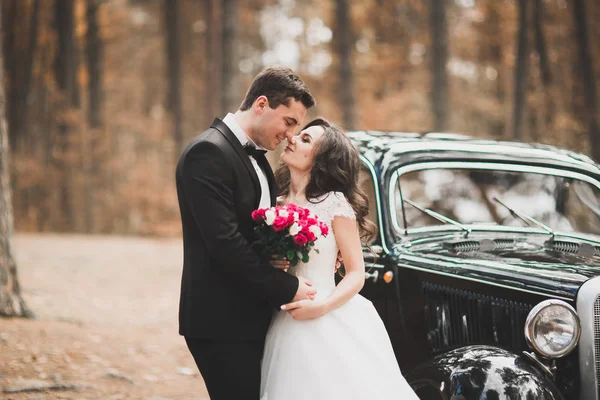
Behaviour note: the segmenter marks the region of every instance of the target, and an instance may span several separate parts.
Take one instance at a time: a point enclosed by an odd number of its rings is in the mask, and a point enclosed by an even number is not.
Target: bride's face
[[[321,138],[325,132],[323,126],[312,126],[302,131],[298,134],[292,137],[281,156],[282,161],[292,169],[304,172],[307,172],[311,170],[313,164],[314,154],[314,148],[316,144]]]

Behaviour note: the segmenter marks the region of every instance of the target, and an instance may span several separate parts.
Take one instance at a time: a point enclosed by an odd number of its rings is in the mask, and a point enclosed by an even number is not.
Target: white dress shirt
[[[254,157],[248,156],[257,174],[261,189],[261,194],[259,208],[266,208],[271,207],[270,192],[268,181],[264,172],[260,167]],[[252,139],[248,137],[246,133],[244,132],[235,119],[234,115],[232,113],[228,113],[223,120],[223,121],[234,134],[240,142],[242,146],[246,145],[248,143],[260,149]]]

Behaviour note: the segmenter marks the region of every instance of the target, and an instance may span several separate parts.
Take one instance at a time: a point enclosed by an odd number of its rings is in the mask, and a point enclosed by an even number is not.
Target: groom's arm
[[[194,146],[186,156],[182,172],[184,192],[197,226],[211,256],[232,279],[239,281],[247,288],[249,293],[259,299],[263,299],[276,308],[290,301],[295,296],[299,283],[297,278],[273,267],[258,256],[249,243],[239,231],[239,221],[235,211],[233,190],[235,183],[230,167],[230,162],[215,144],[208,142],[200,142]]]

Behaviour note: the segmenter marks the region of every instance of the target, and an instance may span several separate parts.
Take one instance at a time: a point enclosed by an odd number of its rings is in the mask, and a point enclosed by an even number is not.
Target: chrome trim
[[[374,189],[376,201],[377,216],[379,224],[379,233],[383,249],[387,253],[391,252],[387,246],[383,226],[383,219],[381,207],[381,199],[376,171],[373,166],[369,159],[362,155],[360,155],[360,158],[363,163],[370,171]]]
[[[524,227],[497,225],[491,223],[489,224],[464,224],[474,232],[490,232],[495,233],[502,232],[539,234],[548,236],[547,232],[543,230],[529,227]],[[431,225],[433,226],[421,227],[407,230],[408,235],[424,234],[431,233],[460,232],[462,230],[452,225]],[[569,232],[555,232],[555,237],[574,239],[593,243],[600,244],[600,236],[591,233]]]
[[[581,324],[577,313],[573,307],[564,301],[555,299],[548,299],[539,303],[532,309],[530,311],[527,317],[524,327],[524,333],[528,346],[541,356],[547,359],[557,359],[565,356],[572,352],[577,345],[579,341],[581,333]],[[568,347],[566,347],[564,351],[558,355],[554,356],[548,355],[543,352],[532,338],[534,325],[532,320],[544,309],[550,306],[555,306],[555,305],[564,307],[574,315],[577,326],[577,334],[575,338]]]
[[[594,332],[594,325],[600,321],[595,321],[594,314],[595,304],[600,294],[600,277],[595,277],[584,283],[578,291],[576,305],[581,323],[581,335],[579,349],[580,397],[580,399],[591,400],[599,400],[599,383],[598,376],[600,365],[600,354],[597,354],[596,347],[596,340],[600,340],[600,332]]]
[[[544,363],[544,361],[540,360],[534,352],[530,352],[524,351],[522,353],[535,363],[545,372],[551,377],[554,378],[554,374],[556,370],[556,366],[549,366]]]
[[[379,276],[379,272],[380,271],[376,270],[373,272],[366,271],[365,274],[365,280],[373,279],[372,280],[372,282],[375,283],[378,281]]]
[[[440,271],[430,268],[419,267],[414,265],[397,262],[396,266],[397,265],[400,267],[441,275],[447,276],[452,278],[465,280],[484,284],[517,291],[546,297],[550,296],[557,299],[568,301],[572,301],[573,299],[568,297],[558,296],[544,292],[542,292],[526,289],[496,283],[485,280],[467,277],[452,273]],[[400,254],[400,259],[408,259],[404,254]]]
[[[434,162],[420,162],[400,167],[395,170],[390,180],[388,194],[389,207],[391,212],[392,227],[398,234],[403,235],[404,229],[399,225],[397,207],[395,196],[398,180],[401,175],[411,172],[430,169],[444,169],[459,168],[473,170],[498,170],[514,172],[533,173],[577,179],[591,184],[600,190],[600,183],[593,178],[585,174],[571,171],[563,170],[551,167],[541,167],[526,165],[520,165],[503,163],[479,162],[449,161],[438,161]]]

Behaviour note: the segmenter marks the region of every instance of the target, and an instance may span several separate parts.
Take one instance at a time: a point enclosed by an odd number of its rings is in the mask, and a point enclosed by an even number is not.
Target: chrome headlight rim
[[[549,299],[541,302],[531,309],[527,317],[524,329],[526,341],[529,347],[542,357],[548,359],[558,359],[564,357],[569,354],[575,349],[579,342],[581,334],[581,325],[579,317],[575,309],[569,304],[564,301],[556,299]],[[541,311],[551,306],[561,306],[567,309],[574,317],[577,329],[577,332],[570,345],[564,348],[564,350],[557,354],[552,355],[545,352],[539,347],[533,339],[533,331],[534,327],[533,320],[538,316]]]

